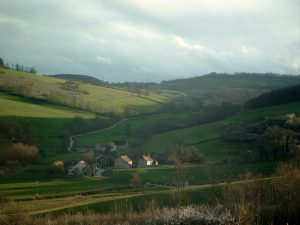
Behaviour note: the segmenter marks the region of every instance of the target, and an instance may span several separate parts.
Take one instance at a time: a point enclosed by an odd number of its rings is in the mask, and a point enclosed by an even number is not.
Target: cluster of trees
[[[94,101],[88,101],[78,95],[76,95],[68,93],[58,90],[50,90],[49,93],[45,93],[42,95],[44,99],[45,100],[52,103],[76,108],[85,110],[96,113],[102,113],[105,111],[102,106],[98,103]],[[70,81],[66,81],[64,85],[63,84],[63,89],[67,89],[69,90],[76,91],[76,93],[79,89],[77,85],[71,84],[70,85]],[[85,93],[80,91],[81,95]]]
[[[68,90],[77,92],[81,91],[79,89],[79,83],[77,82],[66,80],[68,81],[65,81],[62,88],[66,90]]]
[[[48,169],[47,174],[50,177],[54,178],[58,178],[64,176],[65,172],[65,166],[63,161],[59,160],[58,161],[54,161],[50,166]]]
[[[221,189],[220,195],[218,194],[218,201],[233,213],[237,219],[237,224],[298,224],[300,220],[300,200],[299,196],[300,190],[300,177],[299,160],[296,164],[293,159],[293,161],[279,166],[274,174],[274,177],[270,179],[262,179],[261,177],[248,174],[246,174],[244,178],[248,181],[237,183],[226,182],[226,187],[216,187],[214,190]]]
[[[204,161],[204,157],[203,156],[199,151],[198,149],[192,146],[186,146],[182,144],[174,144],[170,149],[169,155],[168,158],[169,162],[176,164],[181,163],[181,164],[188,163],[200,163]]]
[[[18,164],[25,164],[29,163],[33,161],[38,157],[39,151],[37,147],[32,145],[26,145],[22,143],[14,143],[4,154],[4,161],[6,161],[6,163],[10,163],[15,165]]]
[[[11,65],[7,63],[5,63],[3,59],[0,56],[0,68],[2,68],[14,70],[18,71],[31,73],[36,74],[37,72],[36,68],[33,66],[29,67],[16,63],[18,64],[11,64]]]
[[[273,126],[268,128],[267,128],[265,132],[261,135],[259,137],[257,140],[257,147],[259,151],[259,159],[263,161],[267,161],[273,159],[285,159],[292,153],[297,150],[297,146],[294,139],[299,138],[300,141],[300,134],[299,134],[294,131],[289,129],[285,129],[278,126]]]
[[[85,83],[87,83],[95,85],[99,85],[103,86],[104,85],[108,85],[108,83],[102,80],[100,80],[94,77],[88,75],[72,74],[59,74],[55,75],[52,75],[52,77],[62,78],[63,79],[73,81],[77,81]]]
[[[252,161],[256,160],[265,161],[271,160],[286,159],[290,154],[294,152],[297,147],[297,145],[300,140],[299,125],[297,125],[296,117],[292,116],[293,120],[288,116],[278,116],[274,117],[271,117],[259,122],[247,124],[241,124],[233,126],[226,127],[222,132],[221,137],[225,140],[234,142],[245,143],[251,143],[257,147],[254,151],[242,153],[240,160],[245,161]]]
[[[282,104],[293,102],[300,101],[300,85],[296,85],[294,86],[273,91],[269,93],[263,94],[254,99],[249,100],[245,105],[246,108],[255,108],[268,106]]]
[[[0,57],[0,68],[5,68],[5,64],[3,59]]]
[[[3,80],[1,83],[1,85],[0,90],[8,92],[12,92],[15,94],[31,98],[32,93],[32,89],[33,89],[31,84],[25,83],[18,83],[12,80],[13,81],[7,80]]]
[[[161,163],[170,163],[174,164],[179,163],[183,164],[194,163],[200,163],[204,162],[204,157],[198,149],[192,146],[187,146],[180,142],[176,143],[166,150],[155,153],[154,157]]]
[[[7,135],[8,138],[14,142],[19,142],[26,143],[28,144],[32,142],[32,139],[34,131],[32,126],[30,122],[23,119],[18,118],[14,117],[0,117],[0,132],[6,135]]]

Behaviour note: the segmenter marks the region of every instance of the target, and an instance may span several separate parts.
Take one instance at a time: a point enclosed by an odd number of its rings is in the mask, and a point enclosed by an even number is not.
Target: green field
[[[141,152],[148,153],[154,153],[163,151],[168,149],[175,143],[179,141],[189,145],[197,146],[204,156],[206,161],[220,161],[232,157],[237,156],[241,153],[254,148],[253,144],[247,144],[227,142],[220,138],[221,131],[227,126],[233,124],[254,122],[263,119],[267,116],[280,115],[291,113],[300,114],[300,102],[263,108],[242,112],[236,115],[223,120],[211,123],[183,129],[175,130],[158,134],[146,139],[144,143],[141,147]],[[124,123],[113,129],[106,131],[77,137],[75,140],[75,145],[90,144],[94,145],[100,143],[104,144],[114,140],[130,140],[133,136],[124,133]],[[147,118],[133,119],[126,122],[130,127],[131,133],[135,133],[140,128],[152,123],[170,119],[175,116],[168,113]]]
[[[149,95],[142,95],[120,89],[75,82],[76,87],[65,87],[65,80],[57,78],[32,74],[4,69],[1,69],[0,83],[0,87],[9,91],[17,92],[24,95],[41,99],[45,99],[51,102],[57,102],[83,109],[87,109],[94,112],[108,114],[108,113],[123,114],[124,112],[128,114],[135,114],[147,111],[153,111],[158,107],[165,103],[168,99],[179,95],[178,93],[173,91],[162,91],[158,94],[154,93],[150,93]],[[30,109],[28,111],[30,114]]]
[[[109,142],[115,140],[127,140],[134,137],[132,135],[136,134],[141,127],[148,127],[146,126],[153,124],[151,123],[167,120],[174,117],[174,115],[167,113],[163,114],[159,114],[152,116],[136,118],[137,119],[130,119],[127,121],[125,121],[117,126],[116,128],[105,131],[101,131],[91,134],[85,135],[78,137],[75,138],[75,144],[76,146],[88,144],[95,145],[98,143],[104,143]],[[129,125],[130,129],[129,133],[126,133],[126,125]],[[178,114],[180,115],[176,115],[176,117],[181,117],[185,115],[183,114]]]
[[[278,166],[278,162],[273,161],[269,162],[265,162],[247,163],[225,164],[213,164],[191,165],[185,165],[188,181],[191,185],[198,185],[207,184],[213,182],[213,181],[222,182],[226,180],[235,180],[242,179],[243,174],[250,172],[254,174],[260,173],[264,176],[268,176],[273,173],[274,169]],[[170,166],[160,166],[162,167],[144,169],[140,168],[136,169],[121,169],[109,171],[105,171],[104,175],[112,179],[120,181],[128,182],[132,178],[134,174],[138,174],[142,180],[146,183],[150,183],[162,185],[173,185],[173,180],[175,175],[175,171],[174,167]]]
[[[101,212],[110,210],[116,202],[122,203],[127,197],[137,209],[145,201],[153,199],[159,200],[166,205],[170,204],[170,194],[169,190],[174,184],[175,168],[170,165],[163,165],[153,168],[139,169],[107,170],[104,174],[105,178],[93,178],[89,177],[52,179],[47,178],[47,170],[52,162],[56,160],[61,160],[65,161],[82,159],[82,153],[75,152],[67,152],[62,148],[63,142],[60,136],[65,122],[72,118],[79,116],[87,120],[94,118],[95,114],[72,108],[54,105],[40,101],[16,96],[0,92],[0,116],[15,116],[29,121],[34,129],[33,142],[40,148],[40,156],[34,164],[18,168],[6,177],[0,177],[0,195],[10,199],[21,200],[20,204],[24,211],[31,213],[42,213],[59,210],[80,210],[84,207]],[[186,189],[192,203],[206,202],[214,198],[209,184],[223,182],[228,180],[233,181],[245,179],[244,173],[260,174],[264,177],[270,176],[280,162],[276,161],[248,163],[229,163],[231,158],[238,157],[244,152],[256,147],[252,144],[245,144],[228,142],[220,138],[222,130],[228,125],[253,122],[261,120],[268,116],[292,113],[300,114],[300,102],[257,109],[240,113],[236,115],[220,121],[183,129],[174,130],[150,136],[141,145],[141,152],[147,152],[153,154],[169,149],[175,142],[180,141],[188,145],[197,147],[204,156],[205,162],[197,165],[185,165],[190,187]],[[156,106],[159,102],[163,103],[167,98],[161,95],[137,96],[132,93],[121,90],[84,84],[80,84],[80,90],[90,93],[85,97],[91,101],[103,102],[103,106],[110,111],[120,112],[126,108],[130,102],[132,109],[143,110],[147,107]],[[189,114],[170,114],[166,113],[145,117],[132,118],[124,121],[114,128],[104,131],[100,131],[92,134],[80,136],[75,139],[75,147],[83,144],[94,145],[98,143],[104,144],[114,140],[133,140],[140,129],[145,129],[154,123],[183,118]],[[30,75],[28,79],[55,85],[60,85],[57,79],[34,75]],[[137,189],[130,187],[130,182],[134,175],[138,175],[146,186]],[[12,143],[1,133],[0,138],[0,150],[8,147]],[[37,193],[42,200],[30,201],[22,201],[35,198]],[[74,195],[84,195],[74,200]],[[21,73],[13,76],[28,76]],[[58,199],[47,199],[54,197]],[[108,108],[112,106],[117,108]]]
[[[244,112],[221,121],[179,130],[172,131],[159,134],[147,140],[143,146],[144,152],[158,152],[170,148],[176,140],[183,141],[187,144],[196,146],[203,153],[206,160],[220,160],[225,159],[222,157],[236,156],[238,152],[244,151],[253,148],[253,146],[246,144],[239,144],[226,142],[220,138],[221,131],[227,126],[233,124],[255,122],[263,119],[267,116],[282,115],[292,113],[300,114],[300,102],[288,104],[256,109]]]
[[[39,101],[32,100],[0,92],[0,106],[1,104],[0,112],[0,116],[16,116],[20,117],[43,118],[72,118],[76,116],[79,116],[86,119],[94,117],[94,114],[85,111],[73,109],[66,107],[54,105]]]
[[[23,121],[27,121],[32,125],[33,131],[33,143],[40,149],[40,158],[39,162],[48,164],[55,160],[62,159],[77,159],[81,157],[78,153],[70,154],[65,153],[62,148],[63,144],[63,141],[60,136],[65,122],[75,117],[80,117],[87,120],[96,117],[93,113],[67,107],[54,105],[40,101],[25,98],[0,92],[0,117],[14,117]],[[0,135],[0,141],[1,145],[0,150],[4,150],[10,146],[11,142],[4,135]]]
[[[104,192],[105,189],[111,189],[111,191],[117,188],[124,187],[128,186],[128,183],[125,184],[116,180],[95,178],[87,178],[59,179],[47,179],[49,180],[41,179],[37,179],[33,181],[23,181],[15,176],[15,179],[10,179],[6,180],[2,179],[1,180],[0,190],[5,193],[5,196],[16,199],[32,198],[39,194],[40,197],[53,196],[65,195],[69,195],[93,191]]]

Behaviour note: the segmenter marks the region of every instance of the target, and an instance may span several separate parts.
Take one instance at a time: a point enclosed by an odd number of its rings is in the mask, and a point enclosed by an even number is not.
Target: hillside
[[[148,112],[152,112],[156,110],[170,98],[177,96],[177,93],[170,91],[163,91],[159,94],[155,93],[150,93],[147,95],[138,94],[123,90],[77,82],[57,78],[38,75],[4,69],[0,69],[0,88],[1,90],[10,92],[27,97],[31,97],[48,101],[57,104],[66,105],[86,110],[97,113],[108,114],[115,114],[120,115],[124,114],[128,116]]]
[[[74,109],[67,107],[52,104],[41,101],[26,98],[1,92],[0,93],[0,106],[1,104],[0,112],[0,116],[16,116],[20,117],[43,118],[73,118],[77,116],[87,119],[95,116],[91,113],[86,111]]]
[[[164,81],[158,86],[163,89],[179,91],[198,98],[205,103],[219,104],[223,102],[240,103],[244,103],[250,99],[257,97],[261,94],[277,89],[290,86],[297,84],[300,84],[300,76],[294,76],[270,74],[243,73],[229,74],[223,74],[211,73],[211,74],[184,79],[180,79],[167,81]]]
[[[77,154],[67,154],[63,146],[64,144],[61,136],[65,123],[73,118],[80,117],[87,121],[95,118],[94,114],[89,112],[68,107],[55,105],[38,100],[30,99],[18,96],[0,92],[0,123],[8,120],[15,124],[22,123],[28,124],[32,131],[32,138],[31,142],[39,148],[41,156],[40,161],[50,162],[53,160],[63,158],[74,158]],[[8,137],[6,134],[0,131],[0,152],[4,150],[13,143]],[[103,117],[103,121],[108,119]]]
[[[256,98],[252,99],[246,103],[246,108],[255,108],[267,106],[276,105],[293,102],[300,101],[300,85],[297,85],[289,87],[280,89],[272,91],[273,92],[263,94],[259,96]]]
[[[174,130],[153,135],[146,139],[137,147],[139,152],[157,154],[169,149],[174,143],[182,142],[188,145],[197,147],[204,156],[207,161],[215,161],[219,162],[228,158],[239,156],[242,151],[246,151],[255,147],[251,144],[247,144],[230,142],[225,141],[220,138],[222,130],[227,126],[235,124],[255,122],[263,119],[267,116],[282,115],[290,113],[300,114],[300,103],[298,102],[288,104],[262,108],[246,111],[226,119],[215,122],[183,129]],[[80,145],[85,145],[87,144],[94,145],[98,143],[103,144],[116,140],[132,140],[134,144],[135,137],[131,135],[141,132],[143,129],[147,129],[147,124],[152,124],[158,121],[170,120],[174,120],[174,115],[168,114],[164,114],[142,119],[138,119],[127,121],[128,125],[122,124],[115,128],[108,131],[86,135],[76,138],[75,144]],[[126,127],[130,127],[130,133],[126,133]],[[183,113],[180,117],[184,117]]]
[[[242,150],[244,152],[254,147],[248,144],[231,142],[227,142],[220,138],[222,130],[227,126],[237,124],[245,124],[262,120],[267,116],[283,115],[293,113],[300,114],[300,103],[298,102],[275,106],[259,108],[254,110],[246,111],[232,117],[216,122],[189,128],[176,130],[156,135],[145,142],[143,146],[145,152],[158,152],[167,149],[177,141],[182,141],[189,145],[195,146],[203,153],[207,160],[215,160],[220,161],[229,157],[239,156]]]
[[[60,78],[66,80],[78,81],[80,82],[92,84],[97,85],[103,85],[107,82],[98,79],[92,76],[87,75],[73,74],[55,74],[57,75],[52,75],[48,77]]]

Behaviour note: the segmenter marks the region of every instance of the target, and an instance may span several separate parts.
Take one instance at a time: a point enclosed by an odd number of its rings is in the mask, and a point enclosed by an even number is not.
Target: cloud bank
[[[43,1],[35,0],[1,0],[0,5],[0,56],[9,62],[18,62],[28,66],[32,65],[36,66],[39,72],[45,74],[65,73],[86,74],[92,75],[104,80],[113,81],[156,81],[193,76],[213,72],[269,72],[295,74],[300,74],[300,2],[296,0],[191,0],[186,1],[176,0],[155,0],[151,1],[129,0],[87,0],[83,1],[77,0],[62,1],[58,0]]]

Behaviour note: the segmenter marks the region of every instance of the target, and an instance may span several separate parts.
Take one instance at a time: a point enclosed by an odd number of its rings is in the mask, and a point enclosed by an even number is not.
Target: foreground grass
[[[105,192],[116,189],[129,187],[131,180],[135,174],[139,176],[144,184],[159,185],[169,187],[173,186],[173,179],[175,175],[175,168],[171,166],[162,167],[143,169],[123,169],[108,171],[103,174],[109,178],[91,178],[87,177],[72,179],[45,179],[46,175],[43,171],[45,171],[45,169],[41,167],[33,167],[31,170],[30,167],[25,171],[10,177],[0,179],[0,191],[6,196],[13,199],[17,199],[34,198],[37,193],[42,197],[73,194],[85,193],[97,191],[101,191]],[[192,165],[188,165],[185,167],[189,184],[194,185],[199,185],[208,184],[216,182],[222,182],[226,180],[238,180],[242,178],[241,176],[246,173],[261,174],[264,176],[268,176],[273,173],[279,162],[265,162],[263,163],[239,164],[214,164]]]
[[[268,176],[273,173],[279,162],[273,161],[268,162],[245,163],[223,164],[214,164],[192,165],[186,165],[185,168],[186,173],[188,182],[193,185],[198,185],[207,184],[215,182],[221,182],[225,180],[236,180],[241,179],[241,176],[246,173],[261,174],[264,176]],[[173,180],[176,175],[176,169],[172,166],[166,166],[164,167],[151,168],[143,169],[145,168],[131,169],[117,169],[105,172],[104,175],[109,177],[111,179],[127,182],[135,175],[139,175],[144,183],[149,183],[163,185],[173,185]]]
[[[15,176],[14,178],[7,179],[3,178],[1,179],[0,190],[2,194],[11,199],[28,199],[36,197],[37,193],[41,197],[50,197],[76,194],[81,193],[86,193],[96,191],[100,192],[109,189],[113,190],[120,188],[128,187],[129,184],[115,180],[110,179],[92,178],[87,177],[68,179],[40,179],[28,181],[22,181],[22,177]]]

